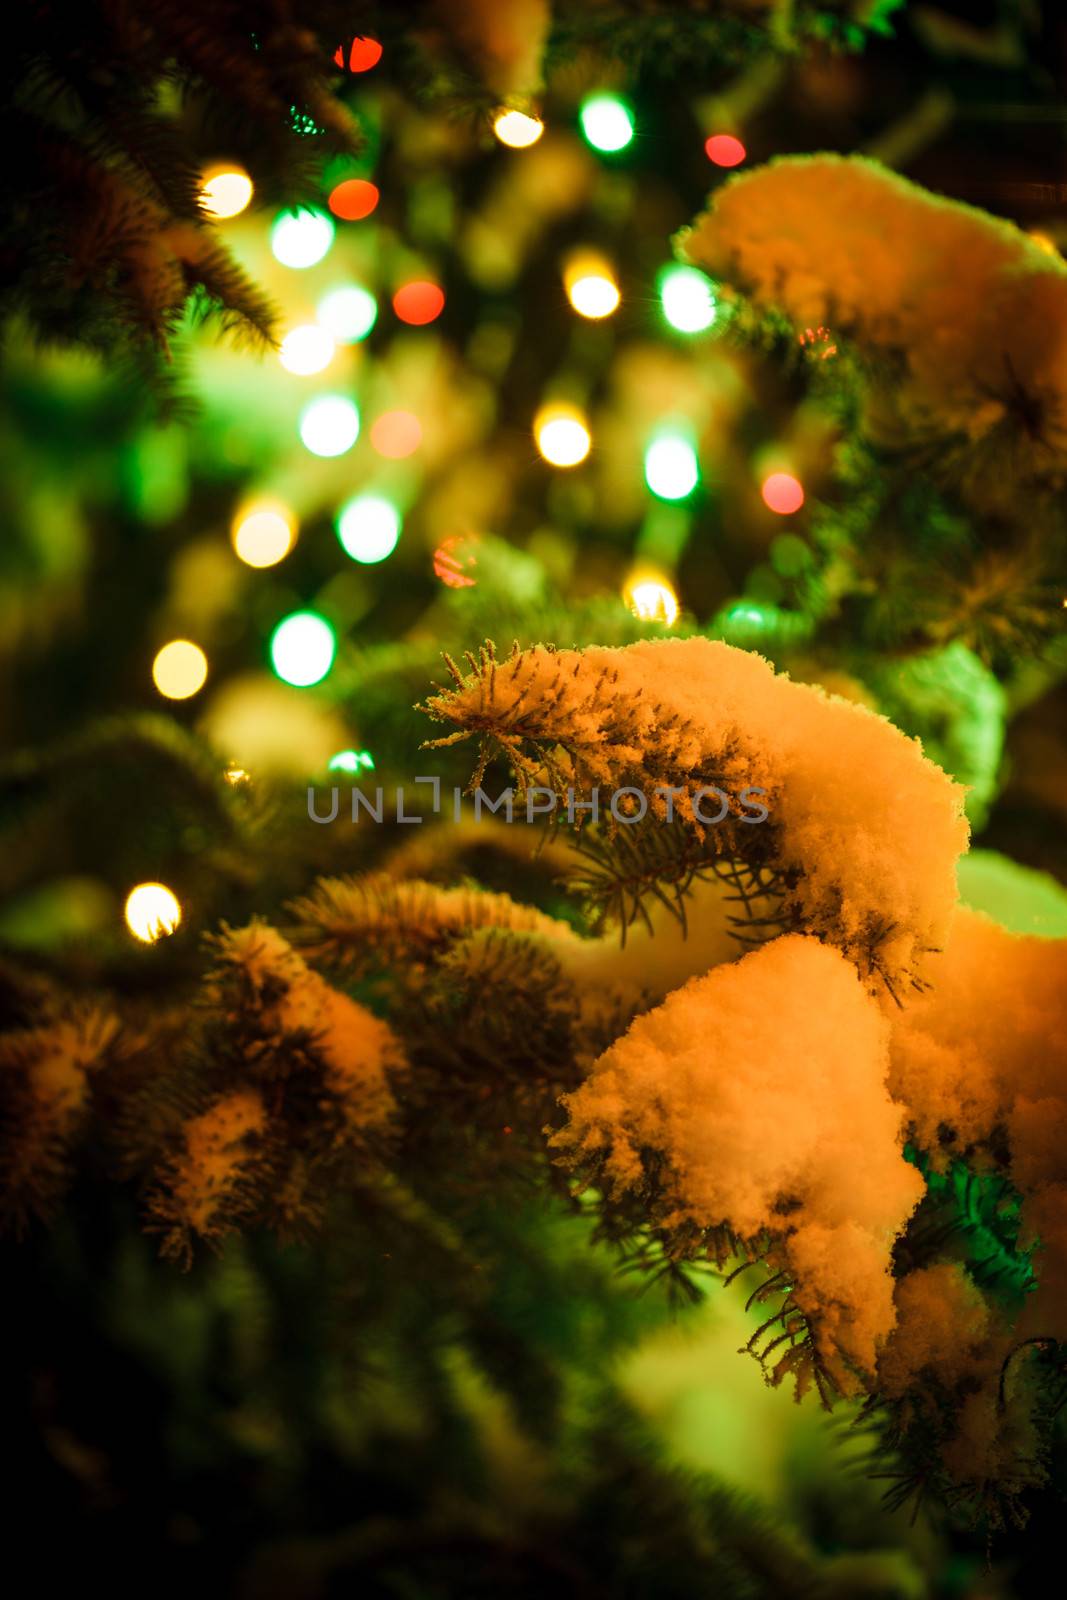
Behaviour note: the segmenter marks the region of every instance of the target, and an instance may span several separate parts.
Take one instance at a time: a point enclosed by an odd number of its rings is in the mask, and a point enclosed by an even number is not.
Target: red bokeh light
[[[782,515],[789,515],[799,510],[805,499],[803,487],[797,478],[790,474],[782,472],[777,472],[769,475],[764,482],[761,490],[762,498],[770,510]]]
[[[422,428],[418,418],[413,413],[402,410],[395,410],[381,414],[373,424],[370,431],[371,445],[381,455],[390,459],[402,459],[417,450],[422,441]]]
[[[425,279],[406,283],[395,292],[392,303],[395,313],[400,320],[411,325],[424,325],[433,321],[440,315],[445,303],[444,291],[437,285]]]
[[[351,221],[361,220],[372,213],[377,206],[380,196],[377,186],[368,180],[352,178],[341,182],[331,191],[328,202],[330,210],[342,220]]]
[[[725,134],[717,134],[708,138],[705,145],[705,150],[708,157],[714,164],[724,167],[733,167],[744,161],[747,153],[744,145],[736,136]]]
[[[478,561],[473,549],[474,540],[463,535],[453,535],[442,542],[434,552],[433,565],[435,576],[449,588],[458,588],[475,586],[477,579],[469,574]]]
[[[370,37],[356,36],[349,47],[347,65],[349,71],[353,73],[361,73],[372,69],[382,57],[383,48],[380,42]],[[344,69],[346,65],[344,45],[339,45],[333,59],[338,67]]]

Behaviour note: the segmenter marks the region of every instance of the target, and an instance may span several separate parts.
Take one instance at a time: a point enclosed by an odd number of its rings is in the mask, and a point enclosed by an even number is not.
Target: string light
[[[330,363],[335,352],[333,336],[324,328],[314,324],[306,324],[293,329],[283,339],[279,352],[279,361],[286,370],[295,375],[306,376],[323,371]]]
[[[799,510],[803,504],[805,497],[803,488],[799,480],[793,475],[783,472],[776,472],[769,475],[764,481],[761,488],[762,498],[769,509],[781,515],[789,515]]]
[[[338,46],[333,58],[337,66],[343,69],[347,66],[350,72],[356,74],[371,70],[380,60],[383,54],[383,47],[379,41],[369,36],[356,36],[352,41],[347,54],[343,45]]]
[[[380,191],[374,183],[364,179],[354,178],[344,180],[333,188],[328,198],[329,209],[340,219],[346,221],[360,221],[373,213],[379,203]]]
[[[295,523],[287,508],[275,503],[260,503],[240,511],[231,529],[231,537],[235,553],[245,564],[258,569],[270,567],[281,561],[291,549],[295,536]]]
[[[401,286],[394,294],[392,303],[395,313],[400,320],[411,325],[421,326],[434,321],[443,309],[445,302],[444,292],[438,285],[426,280],[416,280]]]
[[[208,169],[204,174],[200,195],[201,209],[214,219],[225,220],[237,216],[247,208],[253,196],[253,183],[248,174],[241,168],[233,166],[219,166]]]
[[[353,774],[365,769],[375,771],[375,764],[370,750],[357,750],[351,749],[338,752],[330,758],[327,764],[327,771],[342,771]]]
[[[375,325],[378,309],[376,298],[364,288],[355,285],[336,288],[328,292],[319,302],[317,315],[320,323],[335,340],[346,343],[358,342],[366,337]]]
[[[346,504],[338,515],[337,532],[339,540],[346,553],[354,560],[362,564],[376,564],[387,558],[395,548],[400,536],[401,518],[397,508],[385,498],[374,494],[361,494]]]
[[[333,241],[335,232],[333,220],[325,213],[314,208],[304,208],[298,211],[279,214],[272,225],[270,241],[273,254],[282,265],[295,269],[306,269],[315,265],[325,257]]]
[[[272,666],[277,676],[285,682],[297,687],[306,687],[318,683],[325,677],[333,663],[336,646],[334,630],[324,618],[314,612],[300,611],[289,615],[278,624],[272,635],[269,648]]]
[[[738,165],[745,160],[747,151],[740,139],[728,134],[717,134],[708,138],[705,144],[705,150],[709,160],[714,164],[726,168],[730,168]]]
[[[591,447],[591,436],[582,415],[573,407],[556,404],[544,407],[538,412],[534,422],[534,435],[539,452],[549,464],[563,468],[573,467],[585,460]]]
[[[634,574],[627,582],[623,590],[623,596],[632,614],[640,620],[659,622],[671,627],[679,613],[679,604],[674,590],[664,579],[654,576]]]
[[[170,642],[161,648],[155,656],[152,667],[152,676],[156,688],[165,698],[178,700],[186,699],[197,693],[204,685],[208,672],[208,664],[206,656],[200,647],[188,640],[178,639]]]
[[[422,428],[418,418],[413,413],[403,410],[395,410],[381,414],[373,424],[370,431],[370,441],[377,453],[388,459],[403,459],[417,450],[422,441]]]
[[[322,395],[309,402],[301,413],[299,429],[302,442],[311,453],[321,457],[330,458],[344,454],[356,443],[360,429],[359,413],[355,404],[343,395]]]
[[[522,149],[530,147],[540,139],[544,130],[544,124],[540,118],[512,109],[501,109],[494,117],[493,130],[498,140],[507,147],[515,149]]]
[[[717,312],[713,282],[697,268],[679,265],[670,267],[663,272],[660,282],[660,300],[665,320],[678,332],[692,334],[704,331],[713,325]]]
[[[634,120],[629,108],[620,98],[609,94],[598,94],[585,100],[580,108],[579,119],[584,137],[592,147],[604,153],[615,153],[627,147],[634,136]]]
[[[690,441],[678,434],[662,434],[650,443],[645,455],[644,463],[645,479],[650,490],[659,498],[672,501],[685,498],[693,491],[699,479],[699,470],[696,453]]]
[[[564,282],[569,301],[574,309],[582,316],[592,320],[598,320],[611,315],[620,304],[620,292],[608,266],[601,258],[582,252],[570,260],[565,271]]]
[[[142,942],[153,943],[175,931],[181,923],[182,915],[180,904],[173,892],[164,884],[157,882],[147,882],[137,885],[129,894],[125,903],[125,921],[132,934]]]

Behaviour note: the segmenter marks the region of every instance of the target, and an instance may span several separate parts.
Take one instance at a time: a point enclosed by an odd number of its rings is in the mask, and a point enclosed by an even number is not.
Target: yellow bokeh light
[[[197,693],[206,681],[208,670],[207,658],[200,647],[188,640],[177,639],[162,647],[153,661],[152,676],[157,689],[164,697],[172,699],[186,699]]]
[[[156,882],[145,882],[135,887],[128,896],[125,905],[125,920],[131,932],[142,942],[151,943],[174,932],[180,924],[182,916],[181,907],[175,895],[166,885]]]
[[[244,211],[250,202],[254,191],[252,180],[243,169],[231,166],[210,168],[204,175],[200,197],[202,209],[210,216],[220,220],[232,218]]]
[[[512,109],[502,109],[495,114],[493,125],[493,130],[499,141],[510,148],[519,149],[528,148],[539,140],[544,130],[544,125],[540,118]]]
[[[571,256],[564,268],[564,283],[568,298],[573,308],[582,316],[591,319],[601,319],[612,314],[620,304],[620,292],[610,265],[604,258],[584,249]]]
[[[600,319],[611,315],[617,308],[620,302],[619,290],[610,278],[595,273],[578,278],[568,286],[568,297],[573,308],[582,316],[591,319]]]
[[[634,574],[624,586],[623,597],[634,616],[641,620],[659,622],[669,626],[675,622],[679,613],[679,604],[674,590],[664,578],[647,574]]]
[[[1054,256],[1059,254],[1057,244],[1049,235],[1038,230],[1034,230],[1029,233],[1030,240],[1046,254]]]
[[[591,436],[583,416],[573,407],[557,404],[544,407],[537,414],[534,424],[534,434],[538,450],[544,459],[552,465],[566,469],[580,464],[587,456],[591,447]]]
[[[278,354],[279,361],[286,370],[295,375],[306,376],[322,372],[330,363],[336,350],[333,336],[325,329],[315,324],[305,324],[292,329],[283,339]]]
[[[287,508],[275,503],[261,503],[243,509],[234,522],[231,533],[234,550],[241,561],[254,568],[265,568],[275,565],[284,558],[292,547],[295,535],[295,523]]]

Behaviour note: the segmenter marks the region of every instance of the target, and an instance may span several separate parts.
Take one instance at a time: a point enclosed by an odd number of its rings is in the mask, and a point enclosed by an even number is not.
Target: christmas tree
[[[2,626],[5,752],[0,763],[0,1221],[16,1353],[7,1365],[15,1547],[47,1585],[140,1558],[141,1586],[247,1597],[858,1597],[1045,1595],[1067,1486],[1067,645],[1067,235],[1059,176],[1064,27],[1055,5],[485,0],[368,4],[32,4],[13,29],[5,71]]]

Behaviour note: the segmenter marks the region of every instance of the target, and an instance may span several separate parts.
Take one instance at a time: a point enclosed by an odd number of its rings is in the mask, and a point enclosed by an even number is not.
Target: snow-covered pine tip
[[[875,713],[813,687],[793,682],[756,654],[703,638],[644,641],[622,648],[561,650],[539,645],[498,660],[491,644],[468,656],[466,672],[450,662],[454,682],[428,698],[423,709],[455,730],[434,745],[479,740],[478,782],[488,760],[502,757],[522,784],[547,784],[564,799],[570,785],[578,798],[633,786],[648,799],[647,829],[665,821],[670,810],[705,843],[707,859],[753,862],[778,891],[781,929],[814,933],[838,947],[898,1000],[930,980],[956,898],[955,862],[969,840],[961,787],[924,756],[920,744]],[[703,827],[693,809],[693,797],[708,784],[736,797],[748,786],[765,789],[769,820],[752,827],[731,814],[722,827]]]
[[[814,1378],[843,1393],[859,1393],[874,1373],[878,1348],[895,1324],[891,1248],[925,1189],[922,1178],[902,1155],[902,1109],[888,1097],[888,1020],[845,957],[813,938],[789,934],[676,990],[657,1008],[640,1016],[596,1063],[587,1081],[563,1101],[569,1120],[552,1140],[563,1161],[617,1199],[631,1193],[643,1196],[651,1224],[670,1240],[673,1235],[694,1256],[737,1252],[778,1274],[788,1303],[770,1325],[774,1348],[768,1367],[775,1381],[791,1372],[802,1385]]]

